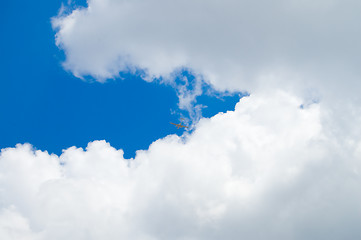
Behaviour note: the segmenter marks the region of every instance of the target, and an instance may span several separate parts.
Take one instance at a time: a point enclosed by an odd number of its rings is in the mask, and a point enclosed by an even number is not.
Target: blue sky
[[[121,73],[122,79],[110,80],[103,84],[89,79],[85,81],[79,79],[64,70],[61,64],[65,57],[63,52],[56,47],[54,37],[55,33],[51,26],[51,17],[56,15],[63,1],[41,1],[36,4],[24,0],[19,8],[19,2],[8,1],[3,3],[1,18],[2,38],[0,39],[1,55],[0,108],[2,108],[0,122],[0,148],[11,147],[18,143],[31,143],[35,148],[58,154],[64,149],[72,146],[85,147],[89,141],[106,139],[115,147],[124,149],[126,158],[133,157],[137,149],[147,149],[150,143],[158,139],[173,133],[182,134],[182,130],[178,130],[168,123],[172,121],[177,122],[181,114],[187,116],[186,112],[178,109],[177,104],[178,100],[175,89],[170,86],[155,82],[149,83],[144,81],[136,74]],[[210,117],[221,111],[232,110],[239,99],[238,94],[222,98],[203,95],[198,97],[198,103],[208,107],[203,108],[203,117]],[[78,5],[84,5],[84,1],[76,1]],[[190,73],[184,72],[187,77],[192,80]],[[209,86],[205,85],[206,90],[210,90]]]
[[[0,12],[1,35],[0,42],[0,239],[79,240],[99,239],[116,240],[162,239],[233,240],[242,238],[275,240],[284,239],[361,239],[360,227],[361,217],[361,107],[361,44],[361,2],[353,0],[313,1],[253,0],[130,0],[44,1],[8,1],[3,3]],[[182,116],[192,127],[189,133],[170,124],[179,121]],[[242,91],[251,93],[243,98]]]

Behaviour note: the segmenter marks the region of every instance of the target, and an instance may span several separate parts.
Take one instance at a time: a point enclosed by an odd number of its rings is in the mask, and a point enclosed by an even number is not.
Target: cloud
[[[71,11],[64,9],[51,21],[56,32],[56,44],[67,54],[63,66],[79,78],[91,76],[100,81],[117,77],[119,72],[143,70],[145,80],[159,78],[175,87],[180,98],[179,108],[188,110],[201,91],[201,81],[209,82],[215,89],[235,91],[244,90],[251,92],[250,96],[242,98],[233,111],[222,113],[208,119],[200,119],[193,132],[181,136],[171,135],[153,142],[147,151],[138,151],[135,159],[124,159],[122,150],[115,149],[105,141],[91,141],[86,149],[71,147],[58,156],[34,149],[29,143],[1,150],[0,158],[0,237],[8,239],[131,239],[137,240],[174,239],[200,240],[208,239],[360,239],[359,223],[361,219],[360,192],[361,145],[360,136],[361,113],[359,93],[360,32],[358,28],[360,3],[356,1],[257,1],[193,1],[137,0],[133,1],[91,0],[86,8],[79,8]],[[186,78],[182,84],[176,82],[183,69],[188,69],[197,80],[191,85]]]
[[[195,239],[356,239],[360,237],[359,224],[361,219],[360,204],[361,192],[359,186],[360,180],[361,141],[349,131],[336,131],[341,127],[325,104],[315,103],[301,109],[302,99],[280,90],[269,93],[256,93],[240,100],[234,111],[219,114],[209,119],[201,119],[193,132],[182,137],[172,135],[156,141],[146,151],[138,151],[135,159],[123,159],[123,150],[117,150],[104,141],[90,142],[86,150],[74,147],[65,150],[61,156],[52,155],[32,148],[29,144],[3,149],[0,158],[0,234],[10,239]],[[358,120],[349,124],[360,124]]]
[[[51,21],[56,32],[56,44],[66,52],[64,67],[79,77],[90,75],[100,81],[117,77],[120,71],[134,71],[138,68],[144,70],[146,79],[157,77],[171,78],[172,74],[182,68],[188,68],[200,75],[217,89],[256,91],[257,89],[283,85],[291,89],[318,89],[322,95],[353,92],[356,96],[355,88],[359,88],[361,46],[361,35],[357,23],[361,21],[359,12],[361,5],[358,1],[351,0],[317,1],[250,1],[246,0],[238,1],[233,0],[217,1],[194,0],[190,1],[140,0],[133,1],[91,0],[86,8],[79,8],[66,15],[59,15]],[[326,83],[328,90],[323,90]]]
[[[195,87],[200,86],[204,83],[209,83],[214,90],[222,91],[255,93],[280,88],[302,98],[305,105],[321,101],[329,106],[335,114],[344,114],[346,106],[352,105],[349,110],[359,112],[361,83],[360,78],[361,35],[357,23],[361,21],[360,11],[361,4],[356,0],[310,1],[256,1],[240,0],[211,1],[199,0],[192,1],[138,0],[133,1],[99,0],[90,0],[87,7],[80,7],[73,10],[64,11],[52,19],[52,25],[56,32],[56,45],[65,51],[66,58],[63,64],[64,68],[81,78],[90,76],[102,82],[119,76],[120,72],[141,73],[145,80],[151,81],[155,78],[174,86],[177,91],[180,109],[187,110],[193,123],[201,117],[201,106],[197,105],[196,97],[204,93],[201,88],[189,89],[189,85],[177,83],[177,79],[181,78],[185,69],[196,78]]]

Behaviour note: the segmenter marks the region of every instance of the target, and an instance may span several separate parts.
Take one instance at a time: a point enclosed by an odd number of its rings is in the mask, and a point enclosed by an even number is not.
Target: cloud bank
[[[326,83],[329,90],[320,92],[327,94],[332,90],[334,94],[354,91],[356,84],[359,90],[361,43],[360,18],[361,3],[355,0],[311,1],[307,0],[297,1],[263,1],[234,0],[216,1],[195,0],[190,1],[142,0],[125,1],[107,0],[89,0],[87,8],[79,8],[66,15],[60,15],[52,20],[53,26],[57,31],[56,44],[66,52],[65,68],[79,77],[91,75],[100,81],[117,76],[120,71],[133,71],[137,68],[145,70],[145,78],[150,79],[157,77],[171,78],[173,72],[185,67],[193,70],[218,89],[254,91],[265,86],[284,85],[292,89],[322,88]],[[345,81],[353,85],[343,84]]]
[[[361,29],[357,23],[361,21],[361,3],[355,0],[311,1],[307,0],[295,1],[256,1],[240,0],[211,1],[199,0],[192,1],[138,0],[90,0],[87,7],[78,8],[66,14],[62,12],[51,20],[56,33],[56,45],[65,51],[66,58],[62,66],[80,78],[90,76],[100,81],[117,77],[121,71],[135,72],[140,69],[145,80],[150,81],[155,78],[160,78],[174,85],[178,89],[181,109],[197,109],[194,97],[204,92],[182,91],[182,86],[175,85],[175,79],[181,74],[183,69],[188,69],[199,80],[210,84],[218,91],[245,91],[249,93],[281,88],[300,97],[307,103],[322,101],[334,107],[339,114],[344,114],[344,106],[353,106],[351,111],[361,111],[356,106],[361,104],[360,91]],[[200,116],[195,111],[189,115]]]
[[[116,150],[104,141],[90,142],[86,150],[73,147],[68,149],[60,156],[52,155],[32,148],[29,144],[3,149],[0,158],[0,235],[8,239],[215,239],[355,239],[360,238],[359,223],[361,219],[360,186],[361,140],[345,133],[342,139],[334,135],[335,128],[320,104],[313,104],[301,109],[302,100],[282,91],[274,91],[265,95],[257,94],[241,99],[235,110],[200,121],[192,134],[181,137],[171,135],[155,142],[145,151],[138,151],[135,159],[124,159],[122,150]]]
[[[2,239],[135,239],[143,240],[174,239],[190,240],[221,239],[360,239],[361,206],[360,201],[361,134],[360,83],[360,2],[351,0],[317,1],[225,1],[91,0],[86,8],[78,8],[68,14],[61,13],[52,20],[56,35],[56,43],[66,54],[64,67],[78,77],[92,76],[99,81],[117,77],[120,72],[142,70],[147,81],[159,76],[177,87],[177,94],[185,101],[179,103],[184,110],[201,92],[196,86],[193,93],[172,82],[183,69],[190,69],[196,78],[209,83],[218,90],[249,91],[251,96],[242,98],[234,110],[208,119],[200,119],[193,132],[182,136],[171,135],[155,142],[145,151],[138,151],[135,159],[124,159],[122,150],[113,149],[106,141],[92,141],[85,150],[72,147],[59,156],[36,150],[27,144],[1,150],[0,161],[0,235]]]

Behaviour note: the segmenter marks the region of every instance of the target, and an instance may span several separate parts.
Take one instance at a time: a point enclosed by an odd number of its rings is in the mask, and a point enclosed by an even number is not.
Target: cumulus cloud
[[[289,92],[301,97],[306,105],[321,101],[337,108],[337,114],[344,114],[346,106],[353,106],[348,111],[361,111],[357,106],[361,104],[359,89],[361,89],[360,81],[361,31],[357,23],[361,21],[360,13],[361,5],[359,1],[352,0],[314,1],[305,0],[297,1],[258,1],[240,0],[211,1],[199,0],[192,1],[140,0],[89,0],[86,7],[64,10],[51,20],[56,33],[56,45],[65,51],[66,58],[62,66],[80,78],[90,76],[100,81],[119,76],[119,72],[141,72],[145,80],[150,81],[156,77],[174,86],[179,97],[179,108],[189,111],[190,119],[195,121],[200,118],[201,106],[197,106],[196,97],[204,92],[198,88],[189,90],[187,85],[176,84],[176,79],[180,77],[184,69],[188,69],[197,80],[196,87],[205,82],[211,84],[216,90],[241,91],[252,93],[271,89],[282,88]]]
[[[201,119],[193,133],[180,137],[173,135],[156,141],[146,151],[138,151],[135,159],[123,159],[123,150],[117,150],[104,141],[90,142],[86,150],[73,147],[65,150],[61,156],[53,155],[34,149],[28,144],[2,150],[0,158],[0,234],[8,239],[212,239],[354,239],[360,238],[359,224],[361,220],[360,179],[361,141],[349,132],[334,135],[339,125],[330,120],[329,110],[321,104],[311,104],[301,109],[302,100],[283,91],[272,91],[272,93],[262,93],[243,98],[236,106],[235,110],[219,114],[209,119]]]
[[[92,76],[99,81],[117,77],[119,72],[143,70],[146,81],[159,77],[175,87],[180,98],[179,108],[187,109],[202,92],[200,83],[205,80],[219,90],[248,90],[252,96],[242,98],[233,111],[200,120],[192,133],[186,133],[182,136],[171,135],[152,143],[148,150],[137,152],[135,159],[124,159],[122,150],[115,149],[105,141],[92,141],[85,150],[74,147],[67,149],[59,157],[37,150],[28,144],[2,149],[0,157],[0,237],[6,239],[132,239],[136,240],[175,239],[191,240],[214,239],[360,239],[359,223],[361,219],[360,187],[361,155],[361,113],[359,94],[360,61],[359,1],[315,1],[226,1],[104,0],[90,0],[86,8],[78,8],[71,11],[64,9],[52,21],[56,34],[56,43],[66,54],[64,67],[78,77]],[[181,84],[175,83],[178,74],[188,68],[197,79],[190,92],[188,78]]]
[[[227,0],[223,1],[195,0],[190,1],[142,0],[129,1],[103,0],[90,0],[86,8],[79,8],[68,14],[62,14],[52,19],[53,26],[56,31],[56,44],[66,52],[65,68],[79,77],[90,75],[100,81],[117,76],[120,71],[133,71],[137,68],[145,70],[145,78],[150,79],[157,77],[171,78],[171,73],[185,67],[191,69],[219,89],[254,91],[260,87],[280,85],[284,85],[292,89],[308,89],[319,88],[327,84],[328,91],[319,90],[321,94],[355,92],[355,86],[359,89],[360,63],[361,49],[360,45],[361,39],[360,28],[357,23],[361,21],[360,13],[361,3],[353,0],[313,1],[306,0],[298,1],[269,1]]]

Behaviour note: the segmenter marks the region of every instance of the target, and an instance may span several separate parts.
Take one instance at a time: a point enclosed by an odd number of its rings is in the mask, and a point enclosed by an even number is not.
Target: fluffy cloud
[[[65,150],[61,157],[32,149],[30,145],[18,145],[14,148],[3,149],[0,158],[0,234],[8,239],[196,239],[356,239],[360,237],[359,224],[361,220],[360,185],[361,141],[349,132],[336,131],[339,125],[335,123],[329,109],[321,104],[312,104],[301,109],[302,100],[282,91],[274,91],[266,94],[256,94],[242,99],[237,105],[235,110],[206,119],[201,119],[193,133],[182,137],[171,135],[155,142],[145,151],[138,151],[135,159],[124,159],[122,150],[116,150],[104,141],[90,142],[86,150],[73,147]]]
[[[66,53],[64,67],[80,78],[90,75],[100,81],[116,77],[120,71],[144,70],[146,80],[161,76],[172,81],[176,72],[183,68],[191,69],[197,79],[193,93],[174,83],[182,100],[179,106],[186,110],[196,95],[201,94],[197,84],[203,79],[218,89],[245,90],[252,92],[250,97],[242,98],[235,110],[206,119],[200,119],[193,132],[182,136],[171,135],[155,142],[145,151],[138,151],[135,159],[124,159],[122,150],[116,150],[104,141],[92,141],[85,150],[74,147],[68,149],[58,156],[35,150],[28,144],[2,150],[0,157],[0,237],[6,239],[130,239],[139,240],[172,239],[194,240],[211,239],[360,239],[361,203],[360,177],[361,165],[361,113],[358,91],[360,87],[360,59],[359,2],[351,0],[317,1],[227,1],[103,0],[90,0],[87,8],[78,8],[68,14],[61,13],[51,21],[57,31],[56,42]]]
[[[217,90],[246,91],[252,94],[261,91],[281,88],[302,98],[306,104],[321,101],[332,109],[333,115],[346,115],[350,112],[359,112],[361,101],[359,90],[361,86],[360,76],[361,32],[357,23],[361,21],[361,3],[355,0],[311,1],[307,0],[295,1],[272,1],[226,0],[222,1],[210,0],[176,1],[156,0],[90,0],[86,6],[68,12],[64,11],[52,19],[53,27],[56,31],[56,43],[67,54],[63,66],[77,77],[91,76],[100,81],[117,77],[119,72],[128,71],[133,72],[141,68],[144,72],[144,79],[150,80],[157,76],[171,83],[177,90],[179,98],[179,107],[188,111],[191,119],[197,121],[200,115],[194,98],[202,93],[202,89],[195,88],[191,91],[184,85],[177,85],[174,80],[184,68],[188,69],[197,79],[195,86],[201,86],[202,81],[209,83]]]
[[[218,89],[253,91],[264,87],[284,85],[291,89],[303,89],[315,88],[323,94],[354,92],[361,87],[359,83],[361,47],[361,32],[358,24],[361,20],[360,13],[361,5],[359,1],[349,0],[319,1],[287,1],[279,0],[275,1],[195,0],[190,1],[142,0],[89,0],[87,8],[79,8],[68,14],[61,14],[53,19],[53,27],[57,30],[56,39],[57,45],[66,51],[65,67],[79,77],[90,75],[101,81],[118,76],[119,71],[133,71],[136,67],[145,70],[147,79],[162,76],[168,79],[173,72],[185,67],[201,75]],[[322,89],[326,83],[329,90]]]

